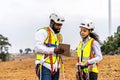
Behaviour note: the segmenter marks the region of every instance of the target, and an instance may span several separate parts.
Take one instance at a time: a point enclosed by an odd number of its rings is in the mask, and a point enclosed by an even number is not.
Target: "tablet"
[[[68,44],[60,43],[59,46],[60,48],[64,49],[64,53],[62,53],[62,55],[67,56],[71,56],[70,53],[70,45]]]

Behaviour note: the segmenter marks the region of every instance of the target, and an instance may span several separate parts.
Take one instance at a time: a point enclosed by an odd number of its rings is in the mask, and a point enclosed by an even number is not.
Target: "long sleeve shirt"
[[[88,59],[88,64],[91,64],[99,62],[101,59],[102,61],[103,56],[102,58],[102,55],[99,43],[95,40],[94,41],[92,47],[92,51],[96,56],[96,57],[89,60]],[[83,42],[82,48],[84,48],[84,47],[90,38],[89,36],[85,41],[81,41]]]
[[[56,47],[47,47],[44,43],[44,42],[48,36],[48,34],[46,30],[45,29],[42,29],[38,30],[35,34],[35,42],[36,42],[34,50],[35,50],[35,53],[50,54],[51,52],[54,56],[55,55],[54,52],[54,48]],[[57,60],[55,64],[53,64],[53,69],[57,71],[57,66],[58,68]],[[48,67],[46,68],[51,69],[51,65],[47,63],[44,63],[43,66]],[[41,62],[45,62],[43,60],[39,61],[41,60],[37,60],[36,59],[35,64],[40,64]],[[57,37],[54,32],[51,28],[52,27],[49,27],[52,32],[53,33],[55,38],[57,38]]]
[[[39,52],[40,53],[42,53],[45,54],[43,53],[48,54],[52,52],[53,54],[54,50],[54,47],[46,47],[48,46],[44,45],[44,42],[48,36],[48,34],[46,30],[45,29],[42,29],[38,30],[35,34],[35,39],[36,45],[35,43],[35,48],[34,48],[36,53]],[[54,33],[54,31],[49,27],[52,32]],[[57,36],[55,35],[54,35],[55,37]]]

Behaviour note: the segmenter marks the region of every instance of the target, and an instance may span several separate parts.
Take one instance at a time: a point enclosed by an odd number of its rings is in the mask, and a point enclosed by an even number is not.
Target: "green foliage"
[[[21,48],[19,51],[22,55],[23,51]]]
[[[3,48],[6,48],[6,46],[10,46],[12,45],[8,42],[8,38],[3,36],[3,35],[0,34],[0,51],[3,52]]]
[[[9,61],[9,53],[6,53],[2,52],[1,54],[0,52],[0,57],[1,61]]]
[[[30,48],[26,48],[25,51],[26,55],[27,54],[32,51]]]
[[[119,34],[120,36],[120,26],[118,26],[117,30],[117,34]]]
[[[0,34],[0,46],[8,45],[10,46],[12,45],[8,42],[8,38],[3,36],[3,35]]]
[[[0,34],[0,58],[2,61],[6,61],[9,60],[9,59],[8,46],[12,46],[11,45],[8,41],[8,38],[3,36],[3,35]],[[4,50],[4,51],[3,52],[3,50]]]
[[[101,47],[102,52],[106,53],[106,54],[112,51],[113,52],[117,53],[118,51],[119,53],[120,41],[120,26],[118,26],[117,33],[114,33],[114,36],[109,36],[106,41],[104,41]]]

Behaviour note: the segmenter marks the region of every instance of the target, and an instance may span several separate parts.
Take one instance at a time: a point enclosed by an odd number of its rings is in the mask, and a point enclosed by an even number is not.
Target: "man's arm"
[[[35,33],[35,52],[37,53],[41,53],[45,54],[43,53],[47,54],[55,52],[54,51],[54,47],[48,47],[44,45],[44,42],[45,40],[48,36],[48,34],[46,30],[42,29],[41,29]]]

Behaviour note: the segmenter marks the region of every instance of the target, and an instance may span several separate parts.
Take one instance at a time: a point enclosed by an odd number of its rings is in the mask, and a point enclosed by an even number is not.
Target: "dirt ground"
[[[32,59],[29,59],[25,60],[20,60],[14,61],[4,62],[0,62],[0,80],[37,80],[37,78],[35,74],[35,67],[34,60]],[[108,55],[105,55],[103,59],[99,64],[99,79],[97,80],[120,80],[120,55],[116,55],[112,56]],[[76,62],[76,57],[64,57],[63,60],[64,60],[65,68],[65,76],[66,80],[76,80],[75,77],[75,65],[77,61]],[[63,77],[62,72],[61,70],[60,79],[58,80],[64,80]]]

